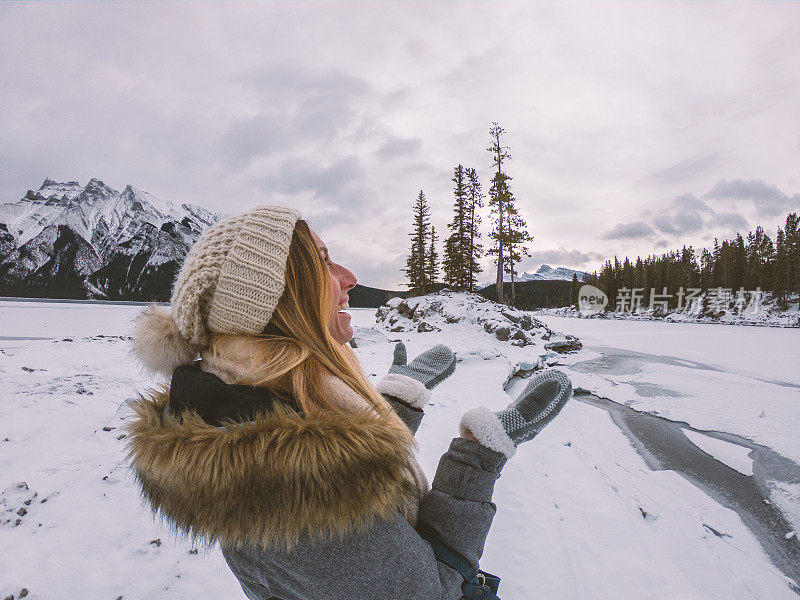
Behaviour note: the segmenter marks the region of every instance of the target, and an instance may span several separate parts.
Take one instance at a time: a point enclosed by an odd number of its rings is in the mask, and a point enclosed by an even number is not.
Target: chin
[[[350,322],[350,315],[346,313],[343,313],[347,315],[347,319],[342,319],[340,314],[337,314],[337,318],[329,324],[332,337],[339,343],[343,345],[348,343],[354,337],[354,330]]]
[[[340,334],[336,336],[338,342],[343,345],[347,344],[353,338],[354,332],[352,328],[348,328],[347,330],[340,332]]]

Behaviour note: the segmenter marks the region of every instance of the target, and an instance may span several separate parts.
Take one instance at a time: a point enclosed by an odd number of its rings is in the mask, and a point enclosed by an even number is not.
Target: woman
[[[325,245],[293,208],[262,206],[216,224],[203,233],[188,254],[174,285],[169,311],[151,304],[138,317],[132,348],[144,367],[172,378],[170,384],[132,402],[135,413],[129,436],[129,457],[144,498],[178,530],[207,543],[219,542],[225,559],[249,598],[262,600],[461,599],[463,575],[436,559],[432,547],[417,531],[431,530],[476,570],[496,507],[491,501],[494,483],[519,442],[532,438],[562,407],[573,391],[565,375],[552,371],[536,379],[506,410],[494,413],[483,407],[466,412],[430,486],[416,459],[414,436],[433,387],[453,373],[456,361],[451,349],[437,345],[407,364],[404,345],[398,344],[390,371],[375,387],[368,381],[348,343],[353,334],[348,313],[340,312],[357,280],[350,271],[332,261]]]

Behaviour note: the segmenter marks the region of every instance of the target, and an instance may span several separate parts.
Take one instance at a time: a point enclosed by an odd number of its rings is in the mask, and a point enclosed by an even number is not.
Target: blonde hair
[[[385,414],[393,410],[364,375],[357,357],[349,346],[340,344],[331,336],[329,320],[336,300],[330,294],[331,277],[313,238],[307,223],[298,219],[293,233],[285,272],[286,286],[271,319],[261,335],[250,336],[244,341],[241,335],[213,334],[209,350],[214,354],[225,355],[227,351],[246,343],[246,354],[250,359],[250,365],[241,365],[246,373],[238,382],[267,387],[278,397],[291,399],[304,413],[318,409],[343,412],[342,407],[330,399],[324,390],[322,376],[326,372],[340,379],[379,412]]]

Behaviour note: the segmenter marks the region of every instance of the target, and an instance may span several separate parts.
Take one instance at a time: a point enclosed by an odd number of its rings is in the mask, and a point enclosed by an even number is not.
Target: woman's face
[[[341,344],[346,344],[353,337],[353,330],[350,324],[351,315],[338,309],[346,308],[349,301],[348,291],[356,285],[357,281],[353,273],[344,267],[333,262],[324,243],[312,229],[312,235],[324,261],[328,267],[330,273],[331,287],[330,293],[334,304],[329,323],[332,336]]]

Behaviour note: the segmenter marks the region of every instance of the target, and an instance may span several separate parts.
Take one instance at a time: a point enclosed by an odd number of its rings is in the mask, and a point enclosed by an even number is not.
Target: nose
[[[341,286],[342,290],[346,292],[355,287],[357,280],[354,274],[350,271],[344,267],[340,266],[340,273],[338,278]]]

